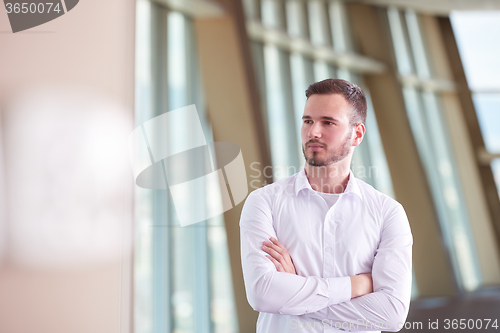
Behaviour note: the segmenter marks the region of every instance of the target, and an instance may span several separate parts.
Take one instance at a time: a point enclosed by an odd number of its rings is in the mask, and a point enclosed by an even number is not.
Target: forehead
[[[304,110],[304,116],[316,117],[329,116],[333,116],[337,118],[349,118],[350,112],[351,107],[345,97],[339,94],[312,94],[306,102]]]

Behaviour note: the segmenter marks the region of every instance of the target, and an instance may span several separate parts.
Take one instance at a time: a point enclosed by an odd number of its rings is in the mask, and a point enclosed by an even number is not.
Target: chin
[[[306,162],[310,165],[316,167],[318,167],[325,166],[325,162],[324,161],[320,161],[312,159],[307,159]]]

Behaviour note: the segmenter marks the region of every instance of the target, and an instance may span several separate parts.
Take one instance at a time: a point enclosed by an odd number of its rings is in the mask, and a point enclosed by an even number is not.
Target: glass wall
[[[498,78],[500,74],[500,34],[500,11],[484,11],[482,12],[453,12],[450,17],[470,90],[472,91],[473,100],[487,152],[490,156],[489,162],[493,171],[497,188],[500,195],[500,82]]]
[[[157,332],[222,332],[237,332],[237,325],[224,221],[222,215],[185,227],[180,226],[169,190],[147,189],[136,186],[135,209],[134,298],[134,333]],[[205,112],[195,41],[191,19],[182,13],[173,11],[154,2],[142,0],[137,2],[136,59],[136,126],[166,112],[192,104],[196,105],[206,140],[213,141],[213,136]],[[162,135],[166,138],[164,144],[169,148],[179,144],[179,133],[190,133],[189,119],[183,119],[179,123],[169,124]],[[199,195],[205,196],[202,188]]]
[[[473,290],[480,285],[481,279],[467,211],[458,176],[455,159],[452,152],[447,126],[444,120],[440,96],[442,92],[435,85],[429,84],[434,78],[432,61],[429,57],[425,37],[422,30],[419,15],[410,10],[402,11],[395,8],[388,8],[388,17],[395,55],[408,117],[410,125],[432,194],[439,219],[444,241],[449,253],[457,282],[459,287],[464,290]]]
[[[393,196],[392,184],[373,109],[370,102],[368,90],[363,85],[362,74],[376,72],[380,69],[375,65],[361,68],[358,61],[346,61],[346,59],[360,59],[372,64],[377,62],[355,53],[345,7],[343,1],[295,0],[243,0],[247,21],[247,30],[251,39],[253,60],[258,81],[263,111],[266,117],[267,135],[270,144],[275,181],[299,171],[304,163],[300,133],[302,123],[301,119],[306,101],[305,91],[311,83],[328,78],[342,78],[358,84],[367,94],[369,104],[365,139],[355,151],[351,168],[356,176],[371,184],[381,191]]]

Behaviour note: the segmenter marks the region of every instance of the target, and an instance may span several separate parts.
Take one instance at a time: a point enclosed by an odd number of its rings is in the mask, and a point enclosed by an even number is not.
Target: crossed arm
[[[278,243],[272,221],[272,215],[268,205],[262,197],[249,195],[243,211],[240,223],[243,271],[248,301],[256,311],[290,315],[302,315],[321,320],[326,319],[336,323],[382,323],[386,325],[384,331],[396,331],[405,320],[408,311],[411,288],[411,253],[412,237],[404,210],[399,206],[387,214],[381,236],[381,240],[374,259],[371,275],[364,275],[327,278],[312,276],[303,277],[293,274],[293,261],[282,254],[286,249]],[[371,327],[361,326],[358,330],[380,330],[380,327]],[[373,277],[373,292],[371,292],[369,280]],[[263,244],[272,238],[277,242]]]
[[[269,254],[265,255],[274,265],[278,272],[297,274],[292,258],[285,247],[275,238],[271,237],[268,241],[263,242],[262,250]],[[353,276],[349,276],[351,287],[351,299],[373,292],[372,273],[363,273]]]

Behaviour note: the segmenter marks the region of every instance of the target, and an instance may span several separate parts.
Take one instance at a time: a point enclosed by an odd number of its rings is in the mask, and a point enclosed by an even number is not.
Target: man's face
[[[351,151],[354,130],[350,123],[350,107],[346,99],[341,94],[314,94],[309,97],[305,106],[301,131],[302,145],[303,152],[307,163],[313,166],[327,166],[340,161],[344,159]]]

